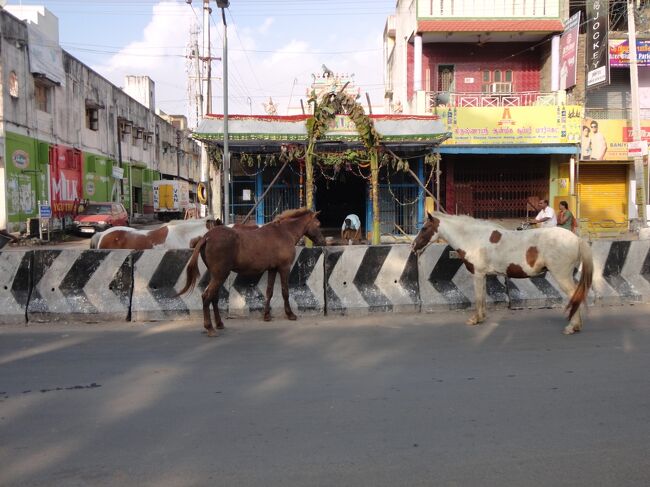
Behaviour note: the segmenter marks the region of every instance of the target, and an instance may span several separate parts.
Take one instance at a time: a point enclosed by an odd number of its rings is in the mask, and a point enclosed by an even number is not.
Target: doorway
[[[367,189],[366,180],[351,172],[344,169],[335,174],[331,174],[325,169],[325,174],[321,174],[315,181],[315,204],[316,210],[321,212],[319,216],[322,232],[324,236],[340,237],[340,230],[346,216],[350,214],[356,214],[361,221],[362,235],[365,235],[366,221],[366,211]]]

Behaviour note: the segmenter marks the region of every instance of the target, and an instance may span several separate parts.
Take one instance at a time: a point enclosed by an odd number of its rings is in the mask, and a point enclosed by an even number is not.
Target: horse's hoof
[[[218,330],[222,330],[226,328],[225,327],[223,323],[219,323],[219,325],[218,323],[216,327]]]
[[[469,325],[474,326],[472,325],[477,325],[483,320],[480,320],[476,317],[471,317],[471,318],[467,320],[466,324]]]
[[[567,326],[569,327],[565,327],[564,331],[563,329],[563,334],[568,335],[574,334],[575,332],[574,328],[571,326]]]
[[[272,319],[270,314],[265,314],[263,318],[263,320],[269,322],[267,321],[271,321],[271,319]]]
[[[208,329],[210,330],[207,330],[207,336],[210,337],[216,337],[217,335],[217,334],[216,330],[212,329]]]
[[[287,319],[293,321],[297,320],[297,316],[295,314],[291,313],[292,314],[287,314]]]

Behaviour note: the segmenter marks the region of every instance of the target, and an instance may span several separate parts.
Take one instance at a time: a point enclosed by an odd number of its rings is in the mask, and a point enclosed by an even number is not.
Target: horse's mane
[[[188,224],[196,224],[201,223],[205,224],[205,222],[209,219],[206,217],[198,219],[184,219],[170,220],[167,224],[168,226],[172,226]]]
[[[440,214],[444,218],[452,218],[453,220],[462,222],[469,226],[475,227],[477,225],[488,227],[492,229],[496,228],[506,230],[503,226],[493,221],[484,220],[475,218],[468,215],[462,215]]]
[[[282,221],[288,219],[297,218],[303,216],[308,213],[312,213],[312,210],[305,207],[301,208],[295,209],[289,209],[284,211],[275,217],[273,221],[277,222]]]

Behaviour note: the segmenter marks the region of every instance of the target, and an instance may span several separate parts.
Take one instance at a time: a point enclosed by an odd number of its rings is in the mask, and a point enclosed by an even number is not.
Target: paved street
[[[227,330],[215,340],[201,334],[199,323],[0,326],[0,486],[142,485],[147,486],[229,485],[245,486],[368,485],[592,486],[650,485],[650,339],[649,306],[592,308],[583,334],[563,336],[560,310],[494,311],[485,326],[464,326],[465,313],[308,319],[289,321],[227,320]]]

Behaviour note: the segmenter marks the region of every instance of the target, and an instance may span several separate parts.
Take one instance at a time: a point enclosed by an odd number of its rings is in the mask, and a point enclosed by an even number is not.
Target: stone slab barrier
[[[201,277],[194,291],[181,297],[175,296],[185,283],[185,269],[192,250],[113,251],[91,250],[3,250],[0,254],[0,324],[60,321],[99,322],[116,320],[149,321],[193,318],[202,321],[202,293],[209,281],[209,273],[199,259]],[[296,315],[349,315],[382,312],[428,312],[469,309],[475,304],[472,276],[454,250],[444,244],[431,244],[417,259],[408,245],[352,246],[309,248],[299,247],[289,277],[290,302]],[[616,241],[594,241],[592,248],[594,259],[594,280],[589,302],[596,305],[620,305],[650,302],[650,241]],[[562,306],[566,301],[551,274],[531,279],[509,279],[493,276],[487,279],[488,307],[543,308]],[[241,317],[252,316],[261,317],[266,291],[267,275],[245,276],[232,273],[219,294],[221,316]],[[273,317],[284,318],[280,279],[277,275],[271,304]]]

